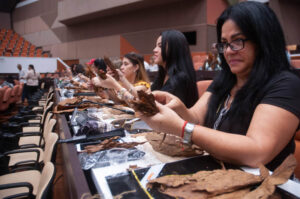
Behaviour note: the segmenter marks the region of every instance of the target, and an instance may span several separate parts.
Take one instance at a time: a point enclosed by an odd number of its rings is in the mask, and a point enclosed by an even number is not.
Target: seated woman
[[[107,74],[107,79],[105,80],[101,80],[103,79],[97,77],[93,79],[93,84],[97,86],[102,86],[102,87],[114,89],[119,94],[120,98],[124,96],[128,98],[132,98],[130,97],[133,96],[137,97],[137,92],[138,90],[142,90],[147,91],[150,87],[150,85],[148,77],[143,64],[144,60],[142,56],[132,52],[131,53],[125,54],[121,66],[119,71],[118,69],[119,78],[120,76],[119,82],[113,78],[110,74]]]
[[[285,51],[284,35],[277,17],[269,7],[261,3],[247,1],[235,5],[225,10],[217,20],[217,37],[218,41],[217,48],[222,61],[221,65],[223,69],[213,81],[211,85],[192,108],[187,109],[177,97],[164,92],[156,92],[155,95],[160,112],[151,117],[139,116],[155,130],[181,136],[185,142],[194,143],[218,159],[231,163],[253,167],[258,167],[260,163],[265,164],[269,169],[273,170],[280,165],[287,156],[293,153],[295,148],[294,139],[295,132],[299,128],[300,108],[300,79],[294,72],[288,61]]]
[[[197,88],[196,81],[196,74],[194,69],[190,51],[188,43],[184,35],[180,32],[176,30],[168,30],[163,32],[157,39],[156,46],[153,51],[154,53],[154,61],[159,67],[158,75],[156,79],[153,83],[151,87],[151,91],[157,90],[166,91],[178,97],[188,108],[194,105],[198,98]]]

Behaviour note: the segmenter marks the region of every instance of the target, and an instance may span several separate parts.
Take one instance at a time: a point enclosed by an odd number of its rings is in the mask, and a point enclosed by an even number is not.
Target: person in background
[[[195,144],[216,158],[229,163],[253,167],[257,167],[262,164],[272,171],[280,165],[289,155],[294,153],[295,147],[294,138],[295,132],[299,129],[300,111],[300,79],[289,63],[286,55],[284,35],[279,22],[275,14],[268,6],[258,2],[246,1],[235,5],[226,9],[217,20],[217,48],[220,55],[222,69],[215,78],[210,86],[193,107],[189,109],[176,97],[168,93],[158,92],[154,94],[158,102],[159,113],[151,117],[139,115],[149,126],[158,131],[177,135],[182,137],[184,142]]]
[[[126,96],[130,98],[132,97],[137,97],[137,91],[142,90],[147,91],[150,87],[150,83],[146,72],[144,66],[144,60],[142,56],[136,53],[133,52],[126,54],[125,53],[120,70],[117,70],[120,78],[119,82],[112,77],[111,75],[107,74],[107,79],[103,80],[97,77],[92,79],[95,86],[100,86],[113,89],[118,93],[119,98]]]
[[[76,76],[77,74],[75,70],[77,64],[72,64],[70,67],[72,74],[72,76]]]
[[[151,56],[149,60],[149,70],[150,72],[154,72],[158,71],[158,66],[154,61],[154,56]]]
[[[17,68],[19,72],[18,77],[19,81],[25,84],[26,82],[26,80],[24,78],[26,74],[26,71],[24,70],[22,70],[22,66],[23,65],[19,64],[18,63]]]
[[[163,32],[158,38],[156,42],[156,45],[153,51],[154,53],[154,61],[159,67],[158,75],[151,87],[152,92],[156,90],[166,91],[178,97],[189,108],[194,105],[198,98],[198,94],[196,82],[196,75],[193,64],[189,47],[188,43],[184,35],[180,32],[176,30],[168,30]]]
[[[18,63],[17,68],[19,71],[19,76],[18,76],[20,83],[23,83],[24,84],[23,87],[21,101],[22,99],[22,102],[23,104],[25,100],[25,96],[27,88],[26,79],[25,80],[26,71],[21,69],[23,68],[22,67],[20,63],[19,65]]]
[[[8,82],[9,81],[6,81],[4,77],[0,77],[0,88],[4,88],[2,87],[7,86],[9,87],[12,88],[15,86],[13,84]]]
[[[150,71],[150,66],[148,62],[146,61],[144,61],[144,67],[146,71]]]
[[[122,59],[118,58],[114,58],[112,61],[113,65],[118,69],[121,67],[122,63]]]
[[[24,78],[26,79],[27,85],[27,90],[25,94],[26,98],[28,99],[38,90],[39,82],[39,73],[36,72],[34,67],[31,63],[28,67],[28,71],[25,76]]]
[[[96,59],[94,62],[94,65],[93,65],[96,70],[96,71],[100,70],[104,72],[107,72],[107,67],[104,60],[102,58],[98,58],[100,59]]]

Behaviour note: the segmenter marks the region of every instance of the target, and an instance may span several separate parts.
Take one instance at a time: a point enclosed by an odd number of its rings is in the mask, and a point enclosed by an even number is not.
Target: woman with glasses
[[[288,61],[285,51],[285,45],[284,36],[278,20],[273,11],[266,5],[256,2],[242,2],[226,9],[217,20],[217,36],[218,42],[216,46],[221,59],[222,70],[207,90],[192,108],[187,109],[178,98],[170,94],[156,91],[155,95],[160,112],[151,117],[139,116],[155,130],[181,136],[184,142],[196,144],[215,157],[226,162],[256,167],[261,163],[265,164],[269,169],[274,170],[290,154],[294,152],[295,146],[293,138],[299,126],[300,110],[300,79],[294,72]]]
[[[97,77],[93,79],[93,84],[97,86],[114,89],[117,93],[118,97],[125,101],[127,98],[137,97],[137,91],[142,90],[146,91],[150,89],[150,85],[148,77],[144,67],[144,59],[141,55],[131,52],[132,53],[125,54],[121,66],[119,71],[118,69],[119,78],[120,76],[119,82],[111,76],[112,75],[107,74],[107,79],[103,80]],[[126,99],[122,99],[125,97]]]

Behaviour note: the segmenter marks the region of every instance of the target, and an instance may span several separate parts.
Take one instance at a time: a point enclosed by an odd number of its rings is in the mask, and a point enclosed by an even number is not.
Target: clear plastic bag
[[[79,156],[80,163],[83,170],[87,170],[92,168],[96,168],[109,166],[112,165],[112,160],[111,162],[112,156],[110,152],[109,154],[109,151],[111,152],[116,149],[110,149],[110,150],[99,151],[95,153],[87,154],[89,153],[80,153]],[[125,158],[127,163],[128,160],[129,161],[133,161],[141,159],[145,154],[146,153],[135,148],[131,148],[129,149],[124,149],[127,153],[126,152],[127,157]]]

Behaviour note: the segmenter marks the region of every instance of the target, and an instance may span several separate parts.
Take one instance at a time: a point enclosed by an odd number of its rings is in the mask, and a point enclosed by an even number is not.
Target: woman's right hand
[[[152,92],[155,98],[155,100],[164,105],[170,108],[176,112],[176,113],[180,115],[185,111],[186,111],[186,108],[182,101],[177,97],[167,92],[161,91],[154,91]]]
[[[182,125],[183,127],[184,121],[174,110],[173,110],[157,102],[156,101],[156,105],[159,110],[159,112],[158,113],[154,115],[149,117],[144,115],[140,112],[136,112],[136,116],[143,120],[144,121],[155,131],[167,133],[175,135],[180,136]]]
[[[121,69],[116,69],[119,76],[120,81],[123,82],[126,80],[127,80],[123,73],[119,70]]]

